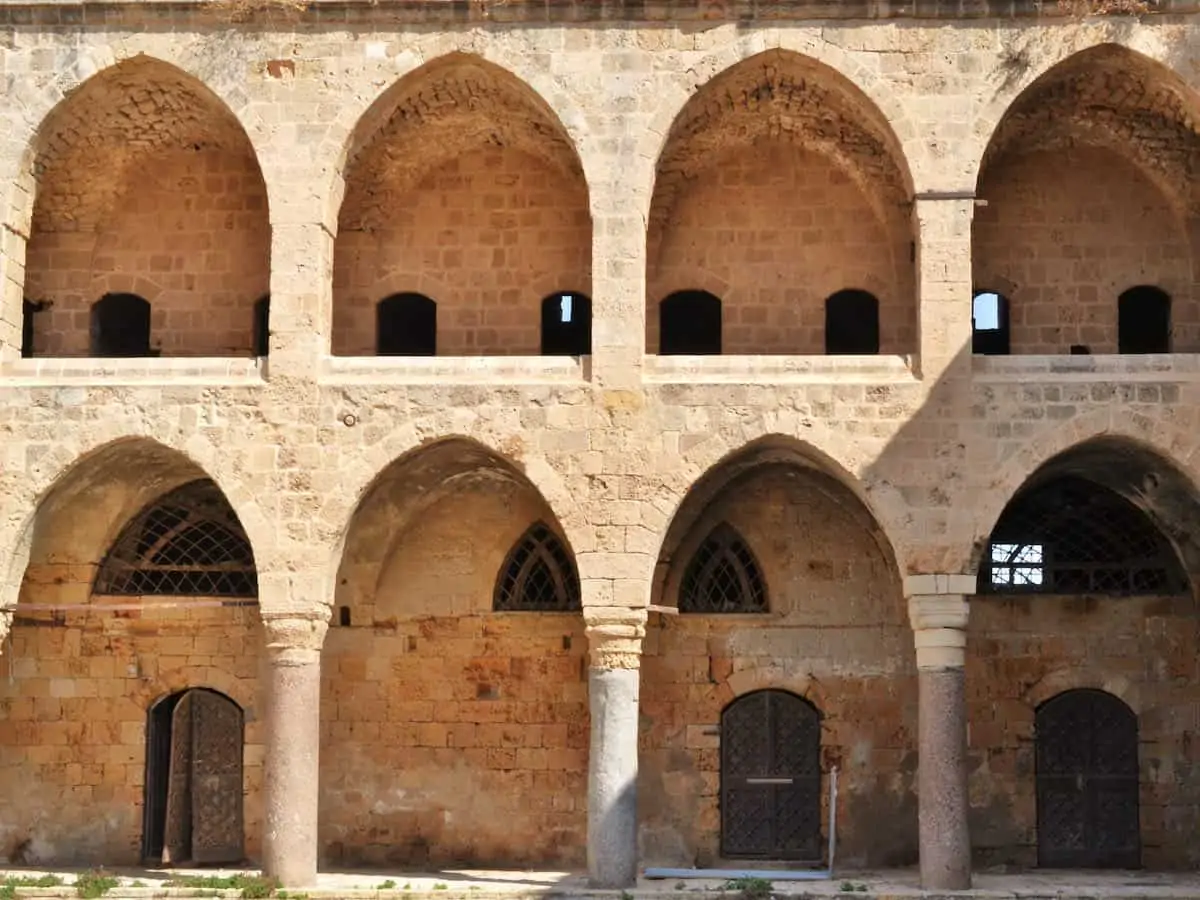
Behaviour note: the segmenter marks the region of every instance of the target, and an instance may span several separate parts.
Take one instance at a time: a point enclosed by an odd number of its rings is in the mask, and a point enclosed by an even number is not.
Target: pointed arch
[[[990,519],[987,511],[994,503],[979,505],[984,528],[973,561],[981,575],[979,590],[984,591],[984,575],[993,587],[1005,588],[990,573],[998,570],[1023,579],[1053,564],[1044,561],[1048,538],[1066,539],[1064,565],[1074,559],[1090,572],[1089,579],[1106,579],[1104,561],[1115,576],[1125,572],[1127,587],[1106,589],[1117,593],[1176,592],[1190,588],[1187,575],[1200,561],[1200,493],[1193,478],[1166,455],[1141,440],[1110,431],[1075,442],[1068,441],[1027,472]],[[1037,533],[1042,539],[1019,540],[1016,535]],[[1041,582],[1025,584],[1025,590],[1044,590]],[[1078,564],[1073,570],[1072,580],[1082,577]],[[1090,554],[1103,556],[1096,560],[1079,559]],[[1102,590],[1094,585],[1078,591]]]
[[[513,546],[499,571],[493,598],[493,610],[497,612],[527,611],[536,612],[570,612],[581,610],[579,579],[572,559],[565,547],[548,525],[539,521],[530,527]]]
[[[591,290],[591,224],[588,184],[574,142],[543,97],[509,71],[474,54],[455,52],[434,59],[405,74],[382,94],[361,117],[348,144],[334,252],[335,280],[333,350],[336,355],[369,355],[369,306],[375,302],[381,270],[412,285],[436,281],[440,317],[439,354],[455,356],[539,354],[539,299],[569,283],[587,296]],[[497,231],[507,235],[502,252],[492,244]],[[513,198],[491,207],[497,191]]]
[[[719,272],[731,282],[725,300],[725,353],[822,355],[825,343],[820,329],[809,324],[822,313],[825,298],[853,284],[872,291],[880,302],[880,342],[884,353],[911,353],[916,320],[909,177],[903,154],[886,118],[850,79],[829,66],[801,53],[771,49],[738,61],[701,86],[676,115],[658,157],[647,232],[647,304],[682,284],[680,278],[700,266]],[[735,219],[714,221],[711,210],[737,206]],[[813,217],[838,223],[812,238]],[[647,308],[647,344],[654,345],[653,308]]]
[[[1101,44],[1075,53],[1047,69],[1013,100],[992,132],[979,167],[976,192],[986,202],[975,214],[972,235],[974,281],[981,285],[1009,284],[1011,352],[1038,354],[1095,353],[1193,351],[1194,334],[1200,322],[1200,303],[1191,298],[1200,193],[1192,174],[1200,155],[1200,97],[1166,66],[1117,44]],[[1171,308],[1142,309],[1142,333],[1130,338],[1125,307],[1118,310],[1120,294],[1141,281],[1181,300]],[[1075,258],[1089,259],[1087,266],[1072,265]]]
[[[977,193],[982,189],[985,170],[1008,152],[1027,152],[1032,147],[1061,147],[1065,139],[1102,146],[1128,158],[1154,179],[1172,167],[1181,177],[1191,154],[1200,108],[1200,97],[1172,68],[1135,48],[1108,41],[1079,50],[1042,68],[1014,96],[997,95],[993,109],[980,117],[980,122],[996,122],[987,138],[976,176]],[[1171,194],[1170,184],[1184,189],[1175,194],[1182,198],[1196,197],[1196,188],[1188,183],[1168,179],[1158,181]],[[1132,117],[1137,117],[1137,130],[1156,133],[1158,139],[1141,144],[1131,138]],[[1111,84],[1120,82],[1121,90],[1109,90]]]
[[[243,484],[229,471],[229,458],[214,446],[210,455],[197,459],[180,449],[148,437],[127,435],[82,448],[65,443],[48,456],[32,481],[26,516],[13,534],[0,605],[16,605],[30,567],[54,567],[58,575],[51,579],[61,602],[88,603],[96,570],[127,524],[143,509],[180,486],[197,481],[215,482],[250,542],[252,558],[261,565],[264,547],[270,548],[272,532]]]
[[[164,356],[247,356],[253,349],[251,307],[270,287],[270,218],[266,185],[256,152],[239,119],[211,89],[175,65],[141,54],[100,70],[63,98],[43,119],[30,146],[28,180],[33,197],[25,256],[25,289],[30,300],[52,302],[57,323],[73,323],[97,295],[114,290],[109,273],[161,286],[147,297],[153,302]],[[54,356],[85,356],[90,352],[86,327],[56,327],[38,335],[39,353]],[[92,260],[82,283],[79,270],[63,270],[64,260]]]

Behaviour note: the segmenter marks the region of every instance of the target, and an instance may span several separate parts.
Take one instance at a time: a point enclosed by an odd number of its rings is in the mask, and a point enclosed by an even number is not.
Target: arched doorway
[[[728,857],[786,859],[819,862],[821,858],[820,714],[814,705],[794,694],[780,690],[759,690],[733,700],[721,715],[721,853]]]
[[[1060,693],[1037,708],[1035,721],[1038,863],[1045,868],[1137,868],[1140,864],[1138,752],[1138,725],[1135,713],[1118,698],[1101,690],[1081,689]]]
[[[148,865],[237,864],[244,859],[243,788],[243,711],[236,701],[210,689],[188,689],[163,698],[148,710],[143,841],[142,856]]]

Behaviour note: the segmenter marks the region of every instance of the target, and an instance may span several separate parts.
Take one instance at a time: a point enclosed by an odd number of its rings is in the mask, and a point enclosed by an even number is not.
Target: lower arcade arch
[[[966,659],[971,836],[976,864],[1062,868],[1194,867],[1200,853],[1180,836],[1200,826],[1200,787],[1190,761],[1191,725],[1199,712],[1195,584],[1200,497],[1190,479],[1171,462],[1133,441],[1106,437],[1088,440],[1047,461],[1014,493],[982,549],[978,593],[971,601]]]
[[[250,541],[228,499],[204,471],[180,453],[145,439],[126,439],[95,450],[67,471],[39,504],[31,520],[28,556],[0,669],[0,796],[5,797],[0,822],[0,851],[13,865],[64,866],[209,863],[236,864],[261,853],[263,728],[258,716],[262,635],[257,598],[257,573]]]
[[[651,602],[678,614],[650,613],[642,665],[639,789],[639,829],[644,864],[709,866],[744,859],[821,863],[825,850],[829,771],[839,768],[838,859],[849,865],[882,866],[909,865],[917,860],[916,795],[916,673],[912,638],[891,546],[865,505],[844,479],[794,443],[765,440],[728,457],[695,483],[672,520],[660,553]],[[790,778],[790,786],[744,781],[748,778]],[[781,734],[789,749],[772,757],[768,749]],[[746,753],[768,756],[746,764]],[[771,791],[793,791],[782,800]]]
[[[349,523],[335,589],[336,612],[323,649],[321,714],[320,855],[328,866],[391,865],[582,866],[586,839],[588,717],[586,644],[574,554],[547,500],[512,463],[471,440],[450,438],[414,451],[390,464],[368,489]]]

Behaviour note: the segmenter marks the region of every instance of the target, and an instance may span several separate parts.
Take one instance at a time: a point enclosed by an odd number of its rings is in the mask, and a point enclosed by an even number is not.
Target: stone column
[[[636,884],[638,857],[636,785],[638,770],[638,732],[641,643],[645,632],[646,611],[620,608],[586,609],[590,656],[589,693],[591,728],[588,787],[588,839],[587,854],[590,885],[600,888],[623,888]]]
[[[918,193],[914,205],[915,226],[918,233],[916,271],[918,305],[919,363],[922,378],[930,382],[939,381],[956,361],[969,364],[971,354],[973,285],[971,235],[975,203],[972,190],[947,193]]]
[[[969,608],[964,594],[974,593],[974,576],[928,575],[906,578],[910,620],[914,631],[919,683],[919,720],[918,724],[919,762],[918,780],[920,868],[922,887],[927,890],[965,890],[971,887],[971,851],[967,820],[968,810],[966,752],[965,659],[966,629]]]
[[[264,875],[277,878],[286,889],[314,887],[317,870],[317,848],[319,757],[320,654],[327,627],[326,621],[304,617],[264,618],[268,673],[268,685],[266,709],[265,800],[263,865]]]

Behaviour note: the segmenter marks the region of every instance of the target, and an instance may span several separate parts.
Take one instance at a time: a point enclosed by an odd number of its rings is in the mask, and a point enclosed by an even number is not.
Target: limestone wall
[[[264,16],[245,28],[180,5],[89,9],[61,3],[1,8],[0,182],[6,195],[0,241],[0,631],[20,603],[89,604],[93,569],[129,515],[184,480],[209,475],[234,507],[255,552],[261,614],[330,617],[322,683],[322,852],[330,864],[466,861],[578,865],[583,844],[587,716],[583,677],[586,614],[648,605],[682,508],[707,510],[705,477],[732,459],[749,473],[775,453],[840,487],[810,504],[767,482],[729,507],[762,542],[774,595],[792,610],[769,623],[651,618],[643,671],[646,854],[698,859],[716,849],[712,724],[729,698],[753,687],[793,686],[826,713],[828,758],[845,772],[844,845],[854,858],[880,865],[912,859],[912,828],[879,833],[877,818],[912,823],[912,657],[900,585],[907,574],[970,574],[1003,506],[1045,461],[1098,435],[1146,452],[1153,464],[1107,459],[1143,479],[1177,468],[1189,484],[1200,476],[1200,368],[1194,350],[1193,242],[1197,19],[1176,3],[1145,19],[1001,13],[960,20],[870,20],[791,4],[740,22],[720,3],[664,25],[585,4],[535,4],[550,20],[515,28],[532,6],[510,2],[490,20],[447,9],[324,5],[295,21]],[[167,690],[215,683],[248,710],[247,773],[260,743],[253,623],[207,617],[184,635],[157,613],[129,619],[90,608],[49,627],[20,612],[0,668],[0,785],[20,785],[24,799],[0,811],[0,857],[29,847],[37,863],[124,858],[138,846],[138,748],[148,704]],[[1000,637],[976,638],[972,718],[995,745],[995,773],[976,772],[973,805],[1004,815],[978,842],[989,859],[1028,855],[1028,771],[1018,764],[1024,700]],[[536,518],[553,525],[576,558],[585,616],[490,614],[496,571],[512,542]],[[1179,865],[1196,824],[1185,739],[1146,747],[1147,861]],[[87,304],[115,289],[143,291],[155,306],[163,359],[85,360]],[[658,358],[654,309],[668,290],[709,289],[727,301],[729,353],[706,359]],[[408,289],[440,302],[437,359],[369,359],[376,300]],[[1175,355],[1112,356],[1115,293],[1151,281],[1174,297]],[[881,299],[882,355],[869,360],[821,357],[820,303],[839,287],[865,287]],[[548,291],[588,292],[594,308],[592,353],[582,360],[536,358],[538,305]],[[1014,302],[1014,356],[970,358],[973,288],[1003,288]],[[1115,671],[1158,687],[1182,650],[1150,630],[1086,679],[1102,687]],[[108,818],[44,818],[50,800],[109,777]],[[270,290],[270,360],[220,358],[249,355],[250,304]],[[56,303],[35,322],[34,360],[19,360],[22,297]],[[446,773],[456,773],[496,815],[487,826],[465,819]],[[1146,735],[1189,732],[1185,701],[1168,714],[1143,706]],[[1098,635],[1139,608],[1101,603],[1081,614]],[[978,600],[978,635],[1027,633]],[[72,700],[81,724],[43,723]],[[248,794],[247,845],[255,853],[258,818]],[[156,676],[128,675],[133,658],[154,660]],[[96,706],[102,687],[136,699]],[[1173,538],[1190,522],[1181,500]],[[1064,355],[1080,339],[1095,356]]]

